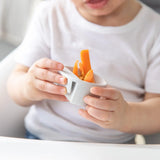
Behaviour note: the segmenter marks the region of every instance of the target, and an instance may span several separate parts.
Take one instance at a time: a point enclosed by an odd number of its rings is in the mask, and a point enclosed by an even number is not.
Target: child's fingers
[[[86,119],[104,128],[110,128],[111,124],[111,122],[109,121],[104,121],[106,122],[97,119],[90,115],[87,111],[87,110],[80,109],[79,112],[80,115]]]
[[[35,64],[37,67],[50,69],[59,70],[63,70],[64,66],[64,65],[56,61],[46,58],[41,58],[43,59],[38,60]]]
[[[61,101],[68,102],[67,98],[66,97],[62,95],[52,94],[44,92],[41,92],[41,99],[47,99]]]
[[[117,90],[113,88],[109,87],[110,88],[106,87],[92,87],[90,91],[91,93],[99,96],[104,97],[108,99],[115,100],[117,100],[121,97],[121,93]]]
[[[65,95],[66,93],[66,88],[61,86],[55,85],[51,83],[47,82],[37,79],[35,79],[34,82],[35,88],[41,91],[46,92],[52,94]]]
[[[86,106],[86,109],[88,113],[89,114],[93,117],[101,121],[105,121],[103,122],[107,121],[111,121],[112,120],[113,112],[99,109],[95,108],[91,106]]]
[[[84,102],[89,105],[92,106],[96,107],[94,108],[110,111],[115,111],[116,110],[116,106],[115,101],[106,99],[103,99],[91,96],[87,96],[84,98]]]
[[[46,69],[39,68],[35,68],[35,73],[34,74],[35,78],[46,81],[54,83],[58,83],[63,85],[67,83],[67,79],[64,77],[54,72],[52,72]]]

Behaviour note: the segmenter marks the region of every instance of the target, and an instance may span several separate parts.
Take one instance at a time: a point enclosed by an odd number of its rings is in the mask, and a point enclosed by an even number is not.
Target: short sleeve
[[[37,8],[36,9],[32,19],[25,37],[23,41],[20,45],[14,52],[18,52],[16,54],[15,61],[18,63],[25,65],[29,67],[37,60],[41,58],[46,57],[50,58],[49,38],[48,34],[49,36],[48,11],[48,6],[49,8],[48,2],[41,2]]]
[[[145,88],[146,92],[155,93],[160,93],[160,35],[153,47],[149,55],[148,60],[148,66],[146,74],[145,84]]]

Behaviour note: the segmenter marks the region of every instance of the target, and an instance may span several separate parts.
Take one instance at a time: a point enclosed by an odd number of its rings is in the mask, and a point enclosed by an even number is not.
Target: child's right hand
[[[64,96],[66,93],[66,88],[62,86],[59,86],[62,85],[63,85],[67,83],[67,79],[58,73],[58,71],[63,70],[64,66],[64,65],[60,63],[50,59],[46,58],[43,58],[37,61],[31,66],[26,74],[25,88],[24,89],[25,96],[28,100],[33,101],[40,101],[46,99],[50,99],[62,101],[67,101],[66,97]],[[59,85],[58,85],[56,84],[61,84]]]

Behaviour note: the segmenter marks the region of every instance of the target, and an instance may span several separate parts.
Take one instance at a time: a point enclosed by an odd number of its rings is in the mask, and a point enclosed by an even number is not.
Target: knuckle
[[[110,93],[110,94],[113,98],[116,94],[116,90],[114,89],[112,89]]]
[[[34,67],[30,67],[28,71],[28,73],[32,74],[32,76],[35,72],[35,68]]]
[[[118,90],[114,89],[112,89],[110,93],[110,96],[114,98],[115,99],[117,99],[119,96],[120,92]]]
[[[106,93],[106,88],[102,88],[100,92],[99,90],[100,94],[101,95],[105,95]]]
[[[106,109],[110,111],[114,110],[113,109],[113,105],[109,102],[107,102]]]
[[[59,76],[57,75],[51,75],[51,79],[55,82],[59,82]]]
[[[45,78],[48,76],[48,71],[44,70],[41,72],[41,76]]]
[[[46,84],[44,82],[40,82],[38,85],[38,87],[40,90],[44,90],[44,92],[47,88]]]

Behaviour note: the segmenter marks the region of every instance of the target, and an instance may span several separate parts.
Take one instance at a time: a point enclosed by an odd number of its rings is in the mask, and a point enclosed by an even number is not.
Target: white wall
[[[0,38],[2,38],[15,44],[16,44],[20,43],[24,36],[28,23],[35,5],[40,1],[42,0],[0,0]]]

